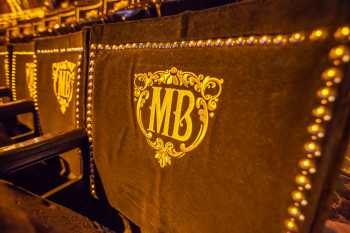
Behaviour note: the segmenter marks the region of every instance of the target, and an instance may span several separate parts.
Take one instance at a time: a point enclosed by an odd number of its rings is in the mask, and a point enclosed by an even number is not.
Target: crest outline
[[[181,158],[194,149],[202,142],[206,134],[208,128],[209,118],[213,118],[222,90],[223,79],[219,79],[215,77],[207,76],[201,74],[197,75],[191,72],[178,70],[175,66],[168,70],[144,73],[138,73],[134,75],[134,102],[136,102],[136,119],[142,133],[146,138],[147,143],[156,151],[154,157],[158,160],[160,167],[164,168],[168,165],[171,165],[171,158]],[[183,142],[177,144],[166,140],[145,128],[142,119],[142,109],[147,101],[150,97],[150,88],[155,85],[170,85],[185,88],[199,94],[195,99],[194,107],[197,111],[197,115],[200,122],[200,127],[199,131],[196,135],[194,140],[187,145]],[[212,89],[210,94],[207,89]]]

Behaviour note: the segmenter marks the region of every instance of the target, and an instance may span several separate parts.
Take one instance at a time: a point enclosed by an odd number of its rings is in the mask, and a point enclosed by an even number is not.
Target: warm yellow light
[[[328,76],[330,77],[334,77],[335,73],[335,70],[333,69],[329,69],[327,73]]]
[[[342,72],[339,68],[333,67],[326,69],[322,74],[322,79],[326,81],[334,81],[336,83],[340,83],[342,80],[343,76]],[[328,85],[326,86],[330,86],[332,85]]]
[[[299,164],[300,168],[307,170],[312,174],[316,172],[315,164],[313,160],[307,159],[304,159],[300,160]]]
[[[298,185],[305,187],[303,188],[310,189],[311,187],[311,186],[309,178],[303,175],[300,174],[296,176],[295,181]]]
[[[341,28],[341,34],[344,36],[346,36],[350,35],[350,28],[346,26]]]
[[[315,33],[315,35],[319,37],[323,34],[322,30],[317,30]]]
[[[321,90],[322,95],[324,96],[328,96],[330,94],[330,90],[327,88],[325,88]]]
[[[307,127],[309,133],[314,134],[312,135],[317,135],[319,137],[323,137],[324,135],[324,128],[320,125],[316,123],[313,124]]]
[[[344,49],[340,47],[341,48],[337,47],[339,48],[336,48],[335,53],[338,57],[339,56],[343,55],[344,51]]]
[[[299,217],[301,213],[299,209],[300,208],[298,208],[295,206],[291,206],[288,208],[288,212],[291,216],[295,217]]]
[[[340,65],[338,64],[349,62],[350,60],[350,51],[349,47],[348,47],[344,45],[340,45],[332,49],[331,50],[329,54],[329,58],[332,60],[335,65]]]
[[[328,109],[326,109],[326,107],[322,105],[320,106],[319,106],[313,110],[313,115],[316,117],[322,117],[323,119],[328,121],[329,119],[330,121],[330,115]]]
[[[320,156],[321,155],[320,148],[318,144],[314,142],[309,142],[305,144],[304,147],[306,151],[310,153],[314,153],[316,156]]]
[[[295,222],[296,221],[294,221],[291,219],[287,220],[286,219],[285,225],[288,230],[292,232],[297,232],[298,230],[298,228]]]

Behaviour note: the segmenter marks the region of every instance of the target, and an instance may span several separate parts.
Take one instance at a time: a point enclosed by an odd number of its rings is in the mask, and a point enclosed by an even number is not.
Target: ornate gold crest
[[[65,61],[52,64],[52,70],[53,88],[59,104],[61,112],[64,114],[69,105],[70,101],[72,100],[76,73],[76,64],[73,63],[66,60]]]
[[[162,168],[171,164],[171,158],[179,158],[183,156],[188,152],[196,148],[203,140],[207,131],[209,118],[213,118],[222,89],[223,79],[219,79],[214,77],[199,75],[189,72],[182,71],[174,67],[169,70],[135,74],[134,79],[134,100],[136,103],[136,112],[137,122],[148,143],[155,151],[155,157]],[[149,124],[146,129],[144,123]]]
[[[35,82],[35,72],[36,64],[34,63],[25,63],[25,68],[26,82],[30,97],[34,98],[35,96],[35,89],[36,91]]]

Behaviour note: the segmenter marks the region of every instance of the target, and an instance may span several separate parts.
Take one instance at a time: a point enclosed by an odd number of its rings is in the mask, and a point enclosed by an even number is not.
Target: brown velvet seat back
[[[0,86],[4,87],[5,86],[9,87],[10,85],[10,76],[9,57],[10,55],[7,46],[0,46]]]
[[[37,88],[38,96],[37,103],[39,107],[39,115],[42,132],[47,133],[62,132],[67,131],[84,126],[85,81],[84,77],[85,59],[84,60],[86,38],[88,31],[83,31],[56,37],[50,37],[36,40],[37,70]],[[76,176],[81,176],[81,160],[76,151],[64,153],[63,157],[68,163],[69,167],[66,169],[71,171]]]
[[[34,99],[36,92],[35,87],[36,71],[35,50],[35,46],[34,42],[29,42],[27,43],[20,43],[12,45],[12,54],[11,79],[13,98],[14,100],[27,99]]]
[[[103,38],[93,37],[90,48],[90,89],[87,93],[92,93],[91,112],[88,116],[93,128],[90,136],[93,143],[93,153],[104,188],[111,205],[141,226],[144,232],[190,233],[205,232],[260,233],[288,232],[320,232],[320,219],[347,142],[349,109],[346,98],[349,87],[349,53],[347,27],[342,28],[345,16],[342,9],[349,6],[340,1],[325,1],[319,5],[305,1],[294,1],[288,5],[263,2],[235,4],[202,12],[185,13],[181,17],[181,34],[168,33],[172,22],[159,28],[158,35],[162,40],[154,39],[147,43],[148,21],[139,21],[137,29],[144,28],[144,36],[130,28],[128,32],[140,35],[139,40],[121,43],[119,39],[103,33]],[[313,14],[313,12],[326,13],[321,9],[332,2],[331,16]],[[297,14],[303,15],[304,24],[296,26],[292,23]],[[200,28],[201,19],[205,28],[220,32],[216,35]],[[293,9],[294,2],[298,6],[292,15],[279,14]],[[254,14],[261,9],[274,15]],[[276,22],[286,23],[286,27],[278,27]],[[320,7],[309,11],[307,6]],[[239,25],[251,25],[248,30]],[[235,17],[233,21],[226,21],[230,17]]]
[[[36,66],[35,43],[33,42],[26,43],[20,43],[11,45],[12,50],[11,73],[11,84],[12,96],[13,100],[29,99],[36,100],[36,94],[37,96],[36,87]],[[26,114],[18,116],[21,123],[22,123],[34,130],[33,122],[33,118],[32,114]]]
[[[83,99],[84,88],[83,69],[83,64],[84,42],[85,32],[78,32],[71,34],[62,36],[50,37],[36,40],[37,70],[37,86],[38,96],[39,114],[43,133],[48,133],[60,131],[70,130],[75,128],[81,126],[81,114],[83,111],[81,103]]]

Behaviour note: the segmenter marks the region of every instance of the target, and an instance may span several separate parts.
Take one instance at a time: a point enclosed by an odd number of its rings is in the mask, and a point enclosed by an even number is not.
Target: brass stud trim
[[[93,75],[94,77],[95,59],[95,55],[93,51],[94,46],[91,46],[92,48],[89,55],[90,59],[89,64],[88,76],[87,91],[86,115],[86,129],[88,137],[88,140],[90,144],[90,154],[89,165],[90,173],[89,177],[90,187],[90,192],[93,197],[98,198],[97,195],[96,191],[95,178],[95,163],[93,153],[94,134],[92,125],[94,124],[93,115],[93,102],[94,84],[94,80]]]
[[[47,49],[37,50],[37,53],[40,54],[50,54],[57,53],[74,52],[82,52],[83,50],[83,48],[81,47],[73,47],[71,48],[61,48]]]
[[[11,85],[12,97],[15,102],[17,100],[16,83],[16,55],[14,54],[13,53],[12,57],[11,78]]]
[[[331,119],[331,108],[333,103],[336,99],[336,86],[343,80],[343,72],[339,66],[350,61],[350,50],[348,46],[340,45],[331,49],[329,54],[329,58],[332,64],[324,70],[320,76],[324,83],[324,85],[316,94],[320,104],[311,111],[312,121],[306,130],[310,136],[310,140],[304,145],[305,157],[300,160],[297,165],[301,171],[295,176],[294,181],[297,184],[295,190],[291,193],[292,203],[287,211],[288,216],[284,223],[286,232],[298,232],[301,226],[301,222],[305,220],[305,216],[303,215],[302,208],[308,204],[306,194],[312,187],[312,175],[317,172],[317,159],[322,156],[321,141],[325,134],[325,129],[327,124]],[[343,40],[350,41],[350,26],[344,26],[338,28],[331,38],[329,29],[323,28],[319,28],[309,32],[298,32],[290,34],[266,35],[254,35],[224,38],[218,38],[184,41],[154,42],[150,42],[114,44],[90,44],[90,57],[88,82],[88,103],[92,104],[93,87],[94,73],[94,69],[96,53],[100,50],[104,50],[119,51],[131,49],[166,49],[189,48],[208,48],[223,47],[246,46],[283,46],[287,44],[296,45],[306,41],[316,43],[329,39]],[[94,140],[93,133],[94,126],[93,121],[93,109],[91,108],[86,112],[88,129],[91,134],[89,137],[92,149]]]
[[[80,126],[81,119],[80,118],[80,103],[79,105],[80,99],[81,82],[82,68],[82,54],[79,54],[78,57],[78,66],[76,80],[77,78],[76,87],[76,94],[75,115],[75,120],[76,128],[79,128]]]
[[[10,87],[10,67],[9,54],[8,52],[4,52],[5,58],[4,62],[5,78],[6,86],[9,87]]]
[[[29,51],[13,51],[13,54],[16,55],[33,55],[36,53]]]

